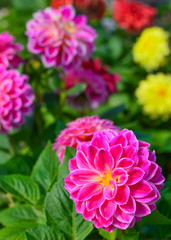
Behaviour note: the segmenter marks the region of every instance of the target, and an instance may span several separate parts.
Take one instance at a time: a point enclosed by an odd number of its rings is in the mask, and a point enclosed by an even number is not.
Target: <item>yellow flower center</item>
[[[111,173],[105,173],[101,179],[101,181],[105,186],[109,185],[109,181],[114,179],[112,178]]]
[[[164,89],[159,89],[157,93],[159,96],[159,97],[163,97],[167,96],[167,90],[163,88]]]
[[[71,33],[75,33],[76,31],[76,26],[72,23],[66,23],[64,24],[64,28],[67,32]]]

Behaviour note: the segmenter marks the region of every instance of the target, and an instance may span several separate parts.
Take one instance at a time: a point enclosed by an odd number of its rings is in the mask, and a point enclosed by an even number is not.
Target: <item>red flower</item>
[[[83,66],[84,69],[88,69],[91,70],[101,76],[106,82],[108,89],[109,93],[113,93],[116,92],[116,83],[120,80],[120,76],[117,74],[112,74],[108,72],[108,66],[106,65],[102,66],[101,60],[97,58],[98,59],[87,61],[89,62],[83,62],[82,66]]]
[[[120,28],[125,29],[128,31],[136,31],[134,32],[141,31],[144,27],[148,27],[152,25],[154,17],[155,17],[156,13],[157,13],[155,9],[147,5],[134,1],[120,0],[116,0],[114,3],[114,11],[113,16],[115,20],[118,24]]]
[[[75,0],[52,0],[50,4],[50,6],[56,9],[57,9],[62,6],[67,5],[72,5],[74,1]]]
[[[50,6],[56,9],[57,9],[62,6],[71,4],[73,5],[83,13],[85,13],[88,17],[92,19],[97,18],[101,18],[103,16],[105,9],[105,5],[104,0],[70,0],[52,0]]]

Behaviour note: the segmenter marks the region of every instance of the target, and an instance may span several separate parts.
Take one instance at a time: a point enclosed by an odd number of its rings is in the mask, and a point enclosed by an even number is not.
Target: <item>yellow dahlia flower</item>
[[[143,31],[135,44],[133,48],[133,57],[135,62],[138,63],[144,68],[148,71],[156,70],[162,63],[167,55],[170,53],[169,44],[169,34],[161,28],[159,27],[150,27],[152,28],[147,28]]]
[[[138,100],[138,103],[143,106],[143,110],[145,114],[150,115],[151,119],[155,119],[161,116],[163,120],[167,120],[171,115],[171,75],[167,75],[162,73],[159,73],[155,75],[151,74],[147,76],[147,79],[140,82],[138,87],[136,90],[136,96]]]

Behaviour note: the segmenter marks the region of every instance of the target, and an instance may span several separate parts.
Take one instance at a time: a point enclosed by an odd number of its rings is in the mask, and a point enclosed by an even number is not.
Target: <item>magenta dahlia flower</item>
[[[18,67],[22,60],[18,55],[19,52],[23,49],[22,45],[18,44],[19,43],[14,43],[14,37],[7,32],[2,32],[4,33],[0,33],[0,65],[2,65],[6,67]]]
[[[106,231],[111,232],[117,228],[124,229],[133,227],[136,221],[140,221],[142,217],[148,215],[156,208],[155,203],[160,197],[159,191],[163,186],[164,178],[161,173],[161,169],[156,163],[156,159],[155,152],[150,152],[148,148],[149,144],[145,142],[137,140],[133,132],[126,129],[118,132],[111,130],[105,131],[95,134],[90,142],[80,144],[77,149],[76,157],[75,157],[69,161],[70,174],[65,178],[65,188],[70,194],[71,199],[75,200],[76,206],[76,211],[83,214],[83,217],[87,220],[93,222],[96,228],[104,228]]]
[[[75,10],[71,5],[61,7],[57,10],[49,7],[42,11],[37,12],[34,16],[34,18],[27,23],[27,27],[26,36],[27,34],[29,39],[28,44],[28,50],[32,53],[41,55],[43,64],[47,67],[57,67],[61,66],[65,68],[70,68],[75,67],[81,64],[82,60],[89,59],[94,49],[94,42],[97,36],[95,30],[91,26],[87,25],[87,18],[82,15],[75,16]]]
[[[101,119],[97,116],[90,116],[92,117],[85,116],[87,117],[78,118],[78,119],[67,124],[67,128],[61,131],[59,135],[56,139],[54,144],[53,145],[53,150],[55,150],[60,161],[61,163],[65,150],[66,146],[70,147],[75,148],[81,143],[90,141],[95,133],[99,132],[99,131],[112,129],[116,131],[119,131],[119,127],[115,126],[112,121],[104,119]]]
[[[71,70],[66,72],[66,79],[65,77],[66,83],[66,89],[69,89],[75,85],[79,83],[85,83],[86,87],[85,91],[80,93],[77,93],[73,95],[68,97],[67,100],[69,104],[74,106],[77,109],[82,109],[87,108],[96,109],[103,103],[107,100],[109,94],[106,82],[100,75],[96,73],[91,70],[81,69],[73,69]]]
[[[21,76],[17,70],[6,70],[4,66],[0,66],[0,132],[4,133],[8,133],[12,128],[18,128],[24,121],[24,116],[28,114],[32,113],[33,107],[34,96],[33,91],[31,87],[27,82],[29,77],[23,74]]]

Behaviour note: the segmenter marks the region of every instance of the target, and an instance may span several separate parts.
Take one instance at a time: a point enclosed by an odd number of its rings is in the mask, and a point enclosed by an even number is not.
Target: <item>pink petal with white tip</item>
[[[91,183],[84,185],[80,190],[78,194],[77,200],[78,199],[80,201],[85,201],[89,199],[93,196],[99,194],[102,190],[102,184],[96,183]]]
[[[150,214],[151,212],[151,211],[147,204],[139,203],[141,202],[136,202],[136,209],[135,216],[140,217],[142,217]]]
[[[96,168],[98,171],[103,173],[110,172],[114,165],[114,161],[110,153],[107,151],[103,149],[100,149],[97,153],[95,159],[95,163],[94,163]]]
[[[99,209],[100,212],[102,216],[106,219],[110,219],[114,214],[117,206],[114,201],[105,200],[105,202],[103,203]]]
[[[141,181],[135,184],[136,185],[131,185],[130,188],[130,192],[131,196],[139,198],[147,196],[153,189],[149,183],[143,180],[141,180]]]
[[[138,182],[142,179],[144,175],[144,171],[141,169],[137,167],[134,167],[132,168],[127,171],[128,177],[128,179],[127,184],[130,185],[136,184]]]
[[[127,204],[125,203],[128,201],[130,194],[130,190],[128,186],[124,185],[123,186],[119,186],[117,190],[117,192],[115,196],[114,201],[119,205]]]

